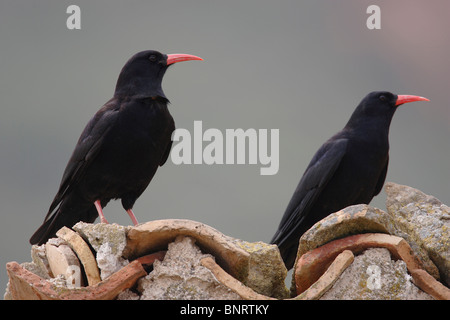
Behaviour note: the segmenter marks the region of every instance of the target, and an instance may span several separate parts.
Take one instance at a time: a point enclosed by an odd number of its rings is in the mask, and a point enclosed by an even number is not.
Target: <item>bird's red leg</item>
[[[97,210],[99,216],[102,223],[104,223],[108,224],[108,222],[105,217],[103,213],[101,205],[100,200],[98,200],[94,202],[94,204]]]
[[[131,219],[134,225],[136,226],[138,223],[138,222],[132,210],[130,209],[126,210],[126,211]]]

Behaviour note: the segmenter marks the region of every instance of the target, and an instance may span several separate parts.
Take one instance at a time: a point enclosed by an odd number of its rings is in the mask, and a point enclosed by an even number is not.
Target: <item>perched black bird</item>
[[[323,144],[313,157],[299,183],[289,203],[271,243],[277,244],[287,268],[291,269],[295,261],[300,237],[314,224],[330,214],[351,205],[358,204],[368,204],[381,190],[385,180],[389,161],[389,143],[388,136],[390,124],[397,107],[402,104],[415,101],[430,101],[422,97],[407,95],[395,95],[389,92],[372,92],[363,99],[353,113],[345,127]]]
[[[164,94],[161,84],[166,70],[171,64],[182,61],[203,59],[192,55],[180,54],[166,54],[151,50],[138,53],[131,57],[122,69],[118,78],[113,98],[100,109],[89,122],[82,133],[64,172],[60,186],[41,227],[33,235],[30,240],[31,244],[43,244],[63,226],[71,227],[79,221],[93,222],[98,214],[102,222],[107,222],[101,210],[112,199],[121,199],[123,207],[128,213],[134,224],[138,223],[131,209],[136,200],[144,191],[152,179],[158,167],[166,163],[172,144],[171,135],[175,128],[174,121],[167,107],[169,101]]]

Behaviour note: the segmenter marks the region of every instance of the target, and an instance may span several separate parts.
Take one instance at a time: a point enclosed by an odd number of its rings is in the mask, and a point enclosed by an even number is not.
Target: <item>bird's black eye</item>
[[[148,59],[152,62],[155,62],[157,60],[156,55],[150,55]]]
[[[380,101],[385,102],[387,100],[385,96],[383,95],[382,95],[379,97]]]

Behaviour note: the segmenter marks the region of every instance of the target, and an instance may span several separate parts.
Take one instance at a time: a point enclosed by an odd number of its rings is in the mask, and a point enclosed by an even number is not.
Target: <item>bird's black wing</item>
[[[113,99],[111,99],[101,108],[89,122],[83,131],[71,156],[64,172],[59,189],[53,201],[45,218],[45,221],[49,219],[52,213],[59,204],[60,204],[64,197],[80,179],[85,171],[85,170],[96,156],[105,137],[118,117],[120,105]]]
[[[314,205],[315,201],[334,174],[346,152],[348,141],[347,139],[330,139],[317,151],[307,168],[296,189],[290,201],[281,221],[277,231],[271,242],[280,245],[290,237],[290,235],[296,231],[308,214],[310,214],[310,208]]]
[[[172,145],[173,141],[171,140],[168,144],[163,155],[159,164],[159,166],[163,166],[167,160],[170,153],[170,152]]]
[[[376,187],[374,193],[372,197],[374,197],[379,194],[384,184],[386,178],[388,167],[389,160],[389,156],[388,154],[386,161],[386,163],[378,179]]]
[[[170,141],[167,145],[163,155],[161,158],[159,165],[159,166],[163,166],[167,160],[170,153],[173,142],[171,138]],[[173,118],[171,118],[171,121],[168,129],[172,136],[172,134],[175,129],[175,124]]]

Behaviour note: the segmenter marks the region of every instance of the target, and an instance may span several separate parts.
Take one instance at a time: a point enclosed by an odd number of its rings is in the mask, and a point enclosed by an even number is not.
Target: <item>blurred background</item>
[[[0,292],[4,292],[7,281],[5,266],[8,261],[31,262],[28,239],[41,223],[58,188],[63,171],[81,132],[90,118],[112,96],[118,74],[126,61],[137,51],[152,49],[167,53],[186,53],[198,55],[205,60],[178,64],[169,69],[163,81],[164,90],[171,103],[170,110],[178,127],[192,131],[194,120],[203,120],[203,130],[209,128],[280,129],[280,168],[275,176],[260,176],[260,165],[174,165],[170,160],[158,171],[149,187],[137,201],[134,210],[140,222],[168,218],[184,218],[203,222],[228,235],[249,241],[270,241],[294,190],[312,156],[325,140],[342,128],[361,99],[372,90],[387,90],[397,94],[421,95],[431,99],[430,103],[412,103],[400,107],[393,119],[390,132],[390,161],[387,180],[417,188],[450,205],[450,121],[449,72],[450,42],[448,37],[450,4],[447,0],[435,0],[431,3],[411,0],[383,1],[343,0],[293,1],[282,0],[208,1],[130,1],[106,0],[46,1],[2,0],[0,6]],[[117,200],[106,207],[105,214],[109,221],[125,225],[132,224]],[[368,30],[366,7],[375,3],[381,7],[381,30]],[[73,3],[81,8],[81,30],[68,30],[66,9]],[[385,210],[384,191],[370,203]]]

